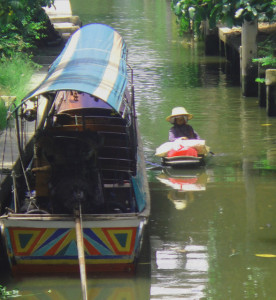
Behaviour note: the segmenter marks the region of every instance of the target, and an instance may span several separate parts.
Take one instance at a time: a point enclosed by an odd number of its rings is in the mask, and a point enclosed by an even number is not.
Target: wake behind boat
[[[32,92],[21,103],[12,113],[17,127],[20,158],[14,166],[10,175],[5,180],[10,183],[10,189],[5,198],[2,194],[0,205],[2,215],[0,219],[1,232],[10,266],[14,274],[20,273],[71,272],[79,271],[79,266],[84,265],[87,271],[131,271],[135,268],[142,244],[144,230],[150,213],[150,200],[142,146],[136,121],[132,70],[127,67],[127,50],[124,40],[113,28],[100,24],[91,24],[83,27],[74,33],[63,51],[53,63],[45,80]],[[28,123],[33,125],[34,132],[25,132]],[[26,142],[26,135],[33,137]],[[128,90],[130,76],[131,91]]]

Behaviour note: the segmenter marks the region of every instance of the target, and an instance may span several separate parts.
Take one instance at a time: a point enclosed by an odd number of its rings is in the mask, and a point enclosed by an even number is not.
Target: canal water
[[[203,44],[194,40],[191,35],[179,36],[175,18],[170,8],[170,0],[71,0],[73,15],[79,15],[83,23],[105,23],[117,29],[125,39],[129,50],[129,62],[133,68],[139,126],[144,143],[151,197],[151,213],[142,260],[139,264],[136,276],[88,277],[89,299],[143,300],[150,299],[170,300],[189,299],[276,299],[275,271],[276,263],[276,119],[267,117],[264,109],[259,108],[257,98],[244,98],[236,80],[226,74],[227,64],[223,57],[205,56]],[[154,154],[156,147],[167,141],[170,124],[164,120],[175,106],[183,106],[195,117],[189,122],[211,148],[214,154],[203,168],[183,170],[163,169],[159,167],[160,161]],[[82,299],[79,278],[59,278],[54,276],[45,278],[15,278],[4,281],[9,289],[19,288],[25,299]]]

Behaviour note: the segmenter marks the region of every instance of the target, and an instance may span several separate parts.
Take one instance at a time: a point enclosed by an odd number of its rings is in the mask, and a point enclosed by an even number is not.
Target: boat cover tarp
[[[74,90],[90,94],[106,102],[118,112],[127,83],[127,66],[126,61],[127,51],[125,42],[118,32],[106,25],[100,24],[88,24],[77,31],[73,34],[64,49],[51,66],[48,74],[43,82],[25,98],[22,101],[48,92],[66,90]]]

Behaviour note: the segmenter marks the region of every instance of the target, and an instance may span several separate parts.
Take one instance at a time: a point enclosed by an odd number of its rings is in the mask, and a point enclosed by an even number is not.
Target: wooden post
[[[257,77],[257,66],[252,63],[252,59],[256,57],[257,53],[257,45],[256,40],[258,29],[258,24],[257,20],[249,22],[244,21],[242,28],[241,45],[242,45],[241,51],[242,49],[241,58],[241,74],[242,92],[244,96],[257,96],[257,83],[254,81]]]
[[[79,210],[75,210],[75,216],[76,234],[77,244],[78,254],[80,273],[81,283],[83,300],[88,300],[87,287],[86,269],[85,260],[84,248],[83,239],[83,231],[81,219],[81,206]]]
[[[276,69],[267,69],[266,72],[266,81],[265,79],[266,87],[266,105],[267,115],[270,116],[276,116]]]
[[[209,26],[209,20],[204,20],[206,21],[202,21],[202,32],[204,37],[205,49],[205,54],[208,55],[218,55],[220,54],[219,49],[220,45],[219,43],[218,32],[218,28],[210,29]]]
[[[262,107],[266,107],[266,87],[265,83],[258,82],[258,92],[259,106]],[[261,64],[259,61],[258,66],[258,78],[264,79],[265,77],[265,68],[261,66]]]

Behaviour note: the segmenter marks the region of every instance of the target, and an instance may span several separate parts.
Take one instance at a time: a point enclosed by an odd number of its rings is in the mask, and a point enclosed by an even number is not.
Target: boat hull
[[[194,156],[176,156],[174,157],[165,157],[162,159],[162,163],[164,166],[179,167],[194,167],[201,166],[205,164],[205,161],[204,156],[192,157]]]
[[[4,220],[2,223],[2,232],[11,268],[13,274],[42,273],[58,272],[57,273],[79,272],[78,249],[77,251],[75,224],[74,220],[66,220],[56,218],[56,220],[47,219],[47,217],[37,217],[45,220],[35,220],[35,216],[26,220],[17,216],[17,217]],[[134,272],[136,263],[142,244],[142,239],[145,223],[145,219],[137,216],[126,218],[116,217],[116,220],[111,216],[110,220],[105,220],[83,221],[83,230],[85,259],[87,272],[113,272],[111,271]]]
[[[209,147],[205,145],[205,140],[185,139],[179,138],[172,142],[167,142],[160,145],[156,150],[155,155],[161,157],[163,166],[180,167],[192,167],[201,166],[205,164],[205,159],[208,155],[209,151]]]

